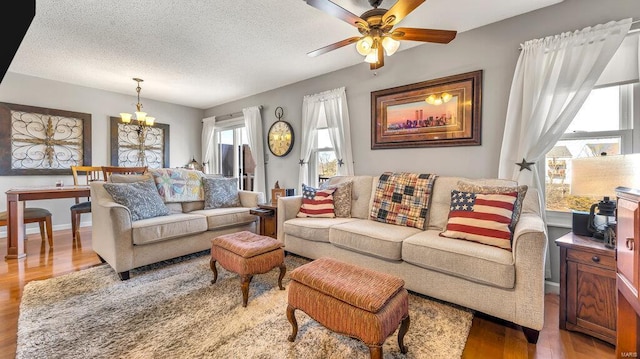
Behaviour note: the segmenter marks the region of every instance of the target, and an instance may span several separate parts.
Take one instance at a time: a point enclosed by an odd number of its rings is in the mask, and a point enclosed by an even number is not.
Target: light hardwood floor
[[[17,260],[6,260],[6,239],[0,239],[0,318],[0,358],[15,358],[19,306],[24,285],[33,280],[40,280],[99,265],[100,261],[91,248],[91,228],[81,228],[81,243],[73,244],[70,230],[54,231],[54,249],[41,242],[38,234],[30,235],[26,243],[27,258]],[[537,345],[528,344],[520,328],[491,318],[475,316],[462,358],[555,358],[599,358],[604,359],[615,358],[615,348],[608,343],[580,334],[558,329],[558,321],[559,299],[557,295],[547,294],[545,298],[545,324],[538,341]],[[407,335],[412,334],[410,329]]]

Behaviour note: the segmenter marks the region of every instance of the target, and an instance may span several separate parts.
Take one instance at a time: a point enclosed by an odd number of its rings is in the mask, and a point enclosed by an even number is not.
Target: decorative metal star
[[[532,171],[531,168],[532,165],[536,163],[532,162],[527,162],[524,157],[520,163],[516,163],[517,166],[520,166],[520,171],[526,169],[530,171]]]
[[[299,161],[299,165],[301,165],[301,166],[305,164],[303,163],[305,163],[303,159],[300,159]]]
[[[339,159],[337,162],[338,166],[342,167],[340,166],[344,165],[344,163],[342,159]]]

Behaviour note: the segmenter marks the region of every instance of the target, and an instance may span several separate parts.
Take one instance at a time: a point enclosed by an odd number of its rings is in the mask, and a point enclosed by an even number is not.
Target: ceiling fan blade
[[[318,9],[323,11],[348,23],[353,26],[358,27],[366,26],[368,28],[367,22],[358,16],[345,9],[338,5],[330,1],[326,0],[305,0],[307,4]]]
[[[409,40],[427,42],[441,43],[443,44],[448,43],[456,37],[457,32],[449,30],[424,29],[418,28],[397,28],[391,33],[391,37],[396,40]]]
[[[314,57],[345,46],[358,41],[361,37],[351,37],[327,46],[317,49],[306,54],[310,57]]]
[[[402,20],[406,16],[426,0],[398,0],[383,16],[383,22],[393,26]]]

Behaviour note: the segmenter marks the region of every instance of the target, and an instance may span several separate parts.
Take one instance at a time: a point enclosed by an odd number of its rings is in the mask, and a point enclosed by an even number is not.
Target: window
[[[317,130],[317,149],[315,152],[316,167],[318,175],[318,181],[321,183],[333,176],[337,175],[337,161],[335,152],[329,136],[329,128],[322,128]]]
[[[253,190],[253,181],[255,170],[255,164],[252,158],[250,149],[248,143],[243,121],[241,124],[230,124],[221,129],[215,131],[215,142],[218,147],[218,161],[219,167],[214,171],[227,177],[237,177],[242,179],[239,183],[239,189],[249,190]]]
[[[636,123],[638,115],[633,115],[633,104],[640,94],[638,83],[602,87],[593,90],[563,136],[546,156],[544,170],[546,206],[547,211],[569,212],[573,210],[582,211],[589,211],[591,204],[598,202],[602,198],[580,190],[585,181],[593,180],[593,176],[584,176],[578,167],[583,162],[574,159],[609,155],[607,156],[640,152],[633,148],[634,129],[640,128]],[[612,195],[616,184],[612,180],[611,187]],[[597,172],[592,175],[597,176]]]

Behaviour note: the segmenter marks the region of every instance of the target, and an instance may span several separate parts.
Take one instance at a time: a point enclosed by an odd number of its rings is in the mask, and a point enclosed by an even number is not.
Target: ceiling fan
[[[454,39],[457,31],[400,27],[395,29],[393,27],[426,0],[399,0],[388,10],[379,7],[383,0],[367,0],[373,9],[366,11],[360,17],[354,14],[329,0],[305,0],[307,4],[336,17],[359,29],[361,36],[351,37],[307,53],[308,56],[314,57],[356,42],[356,50],[365,57],[365,61],[370,63],[370,70],[378,69],[384,66],[384,51],[389,57],[399,48],[399,40],[408,40],[439,43],[448,43]]]

